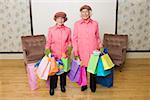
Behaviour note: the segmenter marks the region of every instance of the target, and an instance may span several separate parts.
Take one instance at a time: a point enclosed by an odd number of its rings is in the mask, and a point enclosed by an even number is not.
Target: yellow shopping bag
[[[106,70],[110,69],[114,67],[114,65],[111,59],[108,54],[105,54],[101,56],[102,61],[104,68],[104,70]]]

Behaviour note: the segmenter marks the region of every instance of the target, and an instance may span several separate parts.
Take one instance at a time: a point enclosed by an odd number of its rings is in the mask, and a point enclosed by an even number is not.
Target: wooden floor
[[[51,97],[50,95],[49,97],[48,89],[41,85],[41,88],[35,91],[31,91],[28,86],[26,73],[25,72],[24,65],[22,60],[0,60],[0,100],[54,100],[104,100],[150,100],[150,59],[127,59],[126,63],[122,72],[119,72],[117,69],[114,74],[114,86],[111,88],[107,88],[97,85],[97,89],[96,93],[91,93],[89,87],[87,91],[83,92],[81,92],[79,86],[78,87],[75,83],[71,83],[68,79],[67,82],[67,89],[66,93],[61,93],[59,85],[55,92],[55,95]]]

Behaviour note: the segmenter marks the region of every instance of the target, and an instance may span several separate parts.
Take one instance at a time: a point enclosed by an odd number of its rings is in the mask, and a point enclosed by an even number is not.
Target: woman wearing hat
[[[76,58],[76,59],[80,59],[83,65],[82,67],[87,67],[90,56],[94,50],[100,49],[102,46],[102,45],[99,35],[99,29],[97,21],[92,20],[91,18],[91,14],[92,10],[90,6],[86,5],[85,5],[81,7],[80,10],[81,15],[81,19],[74,24],[74,28],[73,39],[73,48],[74,54]],[[94,74],[90,74],[90,88],[92,92],[95,92],[96,90],[96,76]],[[81,87],[81,91],[85,91],[87,89],[87,85]]]
[[[58,12],[54,15],[54,19],[56,23],[57,24],[53,26],[48,28],[48,35],[46,44],[45,49],[46,54],[47,56],[50,52],[51,53],[55,56],[53,57],[60,59],[65,53],[67,56],[68,49],[70,45],[71,47],[71,31],[69,27],[68,29],[68,27],[64,25],[64,21],[65,22],[67,21],[67,17],[65,13],[63,12]],[[54,95],[54,90],[57,86],[57,80],[58,78],[55,74],[54,76],[50,76],[50,92],[49,90],[50,95]],[[65,87],[66,83],[66,73],[64,73],[60,75],[60,83],[61,91],[64,92],[66,91]]]

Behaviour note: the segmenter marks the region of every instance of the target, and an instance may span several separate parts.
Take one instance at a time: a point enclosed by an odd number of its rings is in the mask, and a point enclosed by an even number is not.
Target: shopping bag
[[[50,66],[51,62],[49,62],[47,66],[44,70],[42,76],[41,74],[41,79],[46,80],[48,79],[49,72],[50,70]]]
[[[30,63],[32,64],[27,64],[27,71],[28,83],[31,90],[36,90],[38,87],[37,78],[36,74],[34,70],[34,63]]]
[[[38,67],[42,59],[39,60],[39,61],[35,63],[34,67]]]
[[[60,75],[64,73],[65,72],[63,68],[65,67],[62,65],[60,65],[58,66],[59,70],[56,74],[56,75]]]
[[[90,59],[88,64],[87,71],[93,74],[97,73],[96,72],[96,69],[99,57],[99,55],[97,55],[91,54]]]
[[[100,52],[102,52],[106,54],[108,53],[108,48],[100,48]]]
[[[96,71],[96,75],[99,76],[106,76],[110,74],[111,74],[111,70],[104,70],[104,68],[101,58],[99,58],[97,67]]]
[[[51,57],[50,62],[52,63],[50,65],[49,76],[53,76],[54,75],[59,71],[56,61],[54,57]]]
[[[79,68],[80,70],[80,65],[78,60],[73,59],[71,64],[71,68],[69,73],[68,74],[69,79],[73,82],[78,82],[78,81],[80,77],[80,72]]]
[[[64,73],[66,71],[62,70],[64,69],[63,62],[62,63],[61,59],[56,59],[56,62],[59,70],[56,74],[56,75],[60,75]]]
[[[80,77],[77,83],[81,86],[83,86],[87,85],[87,77],[85,67],[80,67]]]
[[[63,63],[61,60],[62,59],[56,59],[56,61],[59,71],[57,72],[56,73],[57,76],[59,76],[64,73],[65,73],[63,69],[64,68]],[[56,80],[57,80],[57,79],[56,78]]]
[[[109,88],[113,86],[113,71],[112,69],[111,74],[108,75],[104,77],[105,76],[97,76],[96,79],[96,83],[101,85],[105,87],[108,87]]]
[[[50,61],[48,59],[50,58],[46,56],[44,56],[41,61],[38,68],[37,68],[36,72],[38,77],[41,79],[47,80],[48,76],[47,72],[50,68]],[[45,72],[46,72],[46,73],[45,74]]]
[[[62,69],[66,72],[68,72],[70,69],[69,62],[69,58],[66,58],[62,57],[61,60],[63,63],[64,69]]]
[[[102,61],[104,68],[104,70],[106,70],[110,69],[114,67],[114,65],[108,54],[105,54],[101,56]]]

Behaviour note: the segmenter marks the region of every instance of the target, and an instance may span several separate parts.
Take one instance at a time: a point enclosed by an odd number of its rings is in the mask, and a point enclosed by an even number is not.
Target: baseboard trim
[[[150,58],[150,52],[128,52],[127,54],[127,58]],[[23,59],[23,54],[0,54],[0,59]]]
[[[0,54],[0,59],[23,59],[23,54],[22,53],[20,54]]]
[[[150,52],[128,52],[127,54],[127,58],[150,58]]]

